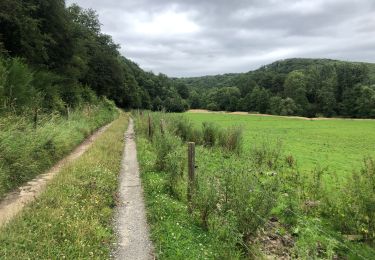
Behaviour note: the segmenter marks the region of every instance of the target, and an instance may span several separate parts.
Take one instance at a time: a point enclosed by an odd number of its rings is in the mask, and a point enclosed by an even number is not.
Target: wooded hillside
[[[19,111],[32,106],[48,111],[61,111],[67,107],[75,107],[85,101],[91,102],[95,95],[104,96],[114,101],[119,106],[125,108],[139,108],[159,110],[164,108],[168,111],[182,111],[187,109],[187,104],[178,93],[172,82],[167,76],[162,74],[156,75],[150,72],[143,71],[138,65],[122,56],[117,45],[110,36],[101,32],[101,27],[98,16],[94,10],[85,10],[76,5],[66,7],[64,0],[2,0],[0,5],[0,98],[2,111],[15,110]]]
[[[205,108],[210,110],[243,111],[266,113],[281,115],[301,115],[311,117],[321,116],[364,117],[375,117],[375,64],[350,62],[325,59],[289,59],[279,61],[247,73],[229,74],[191,78],[174,79],[181,84],[186,84],[190,90],[190,104],[192,108]]]

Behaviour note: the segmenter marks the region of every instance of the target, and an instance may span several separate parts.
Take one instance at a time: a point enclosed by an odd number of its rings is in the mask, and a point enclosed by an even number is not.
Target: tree
[[[160,111],[164,109],[164,106],[162,101],[158,95],[154,100],[152,106],[154,111]]]
[[[7,73],[4,87],[3,94],[5,98],[5,107],[8,107],[14,110],[18,110],[31,105],[37,105],[38,101],[38,94],[33,87],[31,83],[33,79],[33,75],[29,67],[17,58],[12,60],[9,64],[7,69]]]
[[[278,114],[285,116],[292,115],[296,115],[298,111],[298,108],[296,104],[293,99],[289,98],[286,98],[281,100],[280,109],[280,113]]]
[[[285,81],[284,86],[284,93],[285,97],[289,97],[289,98],[293,99],[298,108],[298,112],[304,115],[306,114],[306,111],[309,105],[306,95],[306,78],[303,72],[299,71],[293,71],[288,74],[288,75]]]
[[[32,1],[10,0],[2,0],[0,3],[0,38],[3,44],[3,48],[7,51],[8,54],[14,57],[18,56],[23,57],[30,63],[39,65],[47,63],[48,59],[47,47],[48,43],[48,35],[44,34],[40,29],[41,17],[37,17],[35,14],[37,10],[37,6]]]
[[[254,111],[262,113],[266,113],[269,107],[269,97],[270,99],[269,93],[267,90],[261,87],[256,86],[252,91],[252,92],[248,94],[245,98],[244,102],[245,110],[249,112]]]
[[[364,85],[366,86],[359,86],[358,89],[358,93],[357,98],[355,104],[356,115],[359,117],[368,117],[375,118],[375,85],[369,86]]]
[[[178,83],[176,87],[178,94],[182,97],[180,98],[187,99],[189,98],[189,90],[186,85],[187,84],[182,83]]]
[[[5,87],[7,76],[7,72],[6,67],[3,61],[0,58],[0,109],[3,108],[4,108],[6,99],[5,98]]]
[[[195,109],[203,107],[202,104],[201,96],[194,90],[190,93],[189,101],[191,109]]]
[[[283,99],[279,96],[274,96],[270,98],[270,105],[269,112],[270,114],[279,115],[281,114],[282,106]]]

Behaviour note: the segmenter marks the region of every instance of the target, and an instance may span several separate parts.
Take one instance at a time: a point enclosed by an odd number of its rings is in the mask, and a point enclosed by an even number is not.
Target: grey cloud
[[[375,44],[375,1],[371,0],[234,0],[178,0],[174,1],[162,0],[128,0],[124,1],[112,0],[101,1],[97,0],[67,0],[68,4],[75,2],[85,8],[92,8],[98,11],[104,32],[112,35],[115,41],[120,44],[122,53],[136,62],[144,69],[164,73],[170,76],[194,76],[232,72],[245,72],[278,59],[294,57],[319,57],[349,60],[375,62],[375,55],[373,51]]]

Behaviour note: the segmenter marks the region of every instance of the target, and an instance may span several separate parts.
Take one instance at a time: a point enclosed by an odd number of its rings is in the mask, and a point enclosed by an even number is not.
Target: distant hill
[[[173,79],[176,84],[185,86],[190,91],[189,103],[192,108],[203,108],[212,110],[241,111],[257,112],[284,115],[300,115],[312,117],[319,116],[366,117],[375,117],[375,63],[351,62],[328,59],[293,58],[277,61],[246,73],[234,73],[219,75]]]
[[[208,88],[233,86],[240,77],[248,75],[255,74],[259,72],[270,72],[270,71],[283,74],[287,74],[295,70],[305,70],[315,66],[316,67],[327,65],[348,64],[363,65],[367,67],[369,71],[369,77],[372,84],[375,84],[375,63],[356,62],[352,62],[329,59],[321,59],[299,58],[291,58],[289,59],[279,60],[267,65],[262,66],[258,69],[244,73],[227,73],[223,74],[206,76],[194,77],[189,77],[175,78],[174,81],[182,82],[188,86],[194,88],[199,88],[201,87]]]

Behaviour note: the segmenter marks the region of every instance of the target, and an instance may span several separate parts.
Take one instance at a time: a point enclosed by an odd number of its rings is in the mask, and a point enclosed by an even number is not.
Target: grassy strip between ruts
[[[114,240],[114,234],[111,221],[115,204],[115,196],[117,188],[117,177],[120,170],[121,158],[124,143],[123,138],[128,122],[128,115],[121,113],[120,117],[96,140],[91,148],[80,158],[63,169],[60,173],[49,185],[46,191],[18,217],[0,231],[0,259],[77,259],[88,258],[105,259],[110,257],[111,244]]]

